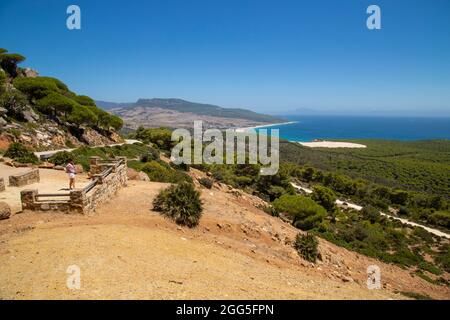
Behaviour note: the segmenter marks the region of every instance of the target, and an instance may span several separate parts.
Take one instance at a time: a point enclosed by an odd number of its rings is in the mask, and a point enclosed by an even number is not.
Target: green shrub
[[[310,198],[302,196],[285,194],[273,202],[273,205],[278,212],[282,212],[288,214],[293,220],[293,225],[299,228],[307,230],[312,229],[318,225],[327,215],[327,213],[325,209]]]
[[[25,57],[19,54],[13,53],[6,53],[6,51],[0,53],[0,66],[8,73],[13,77],[17,76],[17,64],[23,62],[25,59]]]
[[[335,207],[336,196],[334,192],[330,189],[326,187],[318,185],[314,187],[314,191],[312,195],[312,199],[322,206],[328,211],[333,211]]]
[[[63,165],[67,164],[70,159],[73,159],[73,155],[70,153],[66,151],[62,151],[56,153],[48,159],[48,161],[56,165]]]
[[[28,94],[31,98],[35,99],[39,99],[44,97],[52,92],[64,93],[68,90],[67,86],[59,80],[54,78],[48,77],[36,77],[34,78],[16,78],[13,82],[14,87],[26,94]]]
[[[75,100],[78,104],[86,106],[96,106],[95,101],[91,98],[85,95],[78,95],[74,97],[73,100]]]
[[[402,291],[404,292],[399,292],[403,295],[407,297],[412,298],[416,300],[433,300],[429,295],[425,294],[418,293],[414,292],[408,292]]]
[[[59,93],[55,92],[52,92],[44,97],[36,101],[36,105],[39,111],[43,113],[53,115],[62,114],[66,115],[71,113],[75,108],[80,107],[77,103],[71,99]]]
[[[429,216],[428,220],[435,225],[447,228],[448,229],[450,229],[450,212],[446,211],[436,211]]]
[[[80,125],[92,125],[96,124],[96,123],[98,119],[94,112],[93,112],[88,108],[90,107],[83,106],[77,105],[79,106],[75,106],[67,118],[68,121],[75,124]]]
[[[308,261],[315,263],[318,257],[319,252],[318,251],[318,241],[316,237],[314,235],[310,234],[303,235],[300,233],[298,233],[295,240],[294,245],[294,247],[302,258]]]
[[[191,178],[183,172],[176,170],[172,169],[164,164],[160,162],[155,161],[151,161],[142,166],[142,171],[146,173],[149,177],[151,181],[159,182],[174,183],[179,183],[184,181],[188,182],[192,182]]]
[[[436,260],[441,267],[447,272],[450,272],[450,246],[447,244],[441,248],[441,249],[439,254],[436,259]]]
[[[206,188],[211,189],[213,185],[213,180],[212,180],[208,178],[202,178],[198,179],[198,182],[203,186]]]
[[[0,94],[4,92],[5,90],[6,77],[7,78],[5,71],[4,73],[4,70],[0,69]]]
[[[379,210],[374,207],[370,205],[366,205],[361,211],[362,218],[369,221],[372,223],[379,221],[381,215],[380,214]]]
[[[160,149],[165,150],[171,150],[173,143],[171,139],[172,133],[171,129],[165,128],[147,128],[139,127],[134,133],[130,134],[130,138],[138,139],[146,143],[151,143],[155,145]]]
[[[260,207],[264,212],[270,215],[275,217],[279,217],[279,212],[271,205],[267,205]]]
[[[18,162],[23,163],[31,163],[35,164],[39,163],[39,159],[35,156],[33,152],[20,143],[16,142],[13,142],[9,147],[4,156],[12,159]]]
[[[144,154],[140,157],[140,161],[146,163],[144,162],[149,162],[151,161],[160,159],[160,155],[158,151],[157,150],[150,147],[149,148],[149,152],[148,152]]]
[[[11,91],[6,91],[0,95],[0,107],[7,109],[7,115],[19,121],[24,121],[23,112],[26,108],[28,103],[27,99],[25,95],[19,91],[15,90]]]
[[[97,122],[96,125],[101,128],[109,130],[111,126],[112,127],[116,130],[120,130],[123,126],[123,121],[122,119],[103,110],[99,108],[94,105],[95,106],[89,106],[90,110],[95,114],[97,118]]]
[[[160,192],[153,202],[154,210],[161,212],[164,215],[174,220],[178,224],[190,227],[194,227],[198,225],[202,212],[202,205],[199,192],[195,190],[194,186],[186,181],[177,185],[173,185],[166,189]]]
[[[190,168],[190,165],[185,163],[176,164],[172,162],[170,162],[169,165],[176,170],[180,170],[182,171],[189,172]]]

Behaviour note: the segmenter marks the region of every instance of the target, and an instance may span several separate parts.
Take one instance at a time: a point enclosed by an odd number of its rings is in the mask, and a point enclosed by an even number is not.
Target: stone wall
[[[54,195],[39,195],[37,190],[23,190],[21,193],[22,206],[23,210],[43,211],[47,211],[51,210],[65,212],[86,214],[95,210],[96,207],[110,199],[121,188],[127,185],[127,163],[125,157],[120,157],[101,164],[99,159],[91,159],[91,174],[93,181],[97,181],[94,187],[90,189],[85,188],[73,190],[69,193],[58,196]],[[53,198],[58,200],[48,200]],[[45,200],[40,199],[45,198]]]
[[[22,174],[17,175],[13,175],[9,177],[9,185],[15,187],[19,187],[30,184],[35,183],[40,181],[39,169],[34,169],[30,171]]]
[[[5,186],[4,179],[2,178],[0,178],[0,192],[5,190]]]
[[[105,202],[111,198],[111,196],[115,195],[119,189],[127,185],[127,171],[126,158],[121,158],[125,160],[120,166],[114,167],[111,173],[107,177],[102,177],[100,173],[96,177],[98,180],[98,184],[89,192],[84,195],[85,199],[82,200],[84,211],[86,213],[92,211],[99,205]]]

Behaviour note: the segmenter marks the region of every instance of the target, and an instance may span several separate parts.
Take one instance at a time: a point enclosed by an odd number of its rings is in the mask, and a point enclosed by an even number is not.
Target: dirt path
[[[319,242],[324,262],[313,265],[301,259],[289,243],[299,231],[278,219],[270,216],[250,205],[251,196],[228,193],[221,189],[202,190],[202,194],[205,210],[200,225],[194,229],[181,228],[152,211],[152,199],[165,184],[130,181],[127,188],[120,190],[116,198],[89,216],[75,215],[25,213],[0,222],[0,298],[7,299],[41,298],[48,299],[66,298],[145,299],[403,299],[394,290],[426,293],[436,298],[450,298],[449,289],[432,285],[417,277],[413,277],[406,271],[348,251],[324,241]],[[367,265],[378,264],[382,271],[383,290],[368,290],[365,283]],[[66,286],[66,268],[71,265],[78,265],[81,271],[81,290],[69,290]]]
[[[65,149],[52,150],[36,152],[33,153],[40,159],[42,155],[46,159],[59,152],[65,151],[70,152],[76,150],[76,148],[63,148]],[[119,143],[107,145],[103,145],[95,146],[97,149],[97,147],[101,147],[110,146],[110,147],[123,145],[126,144],[133,144],[142,141],[131,139],[125,139],[125,142],[123,143]]]

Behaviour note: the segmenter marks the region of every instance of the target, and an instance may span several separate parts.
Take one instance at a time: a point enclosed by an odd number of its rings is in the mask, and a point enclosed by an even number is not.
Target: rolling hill
[[[96,101],[97,105],[119,116],[124,119],[126,127],[133,129],[139,126],[152,127],[157,127],[164,126],[172,128],[185,127],[192,127],[194,120],[203,120],[206,127],[212,127],[221,129],[233,127],[243,127],[283,122],[283,119],[264,114],[260,114],[246,109],[238,108],[225,108],[214,105],[191,102],[180,99],[167,99],[156,98],[152,99],[140,99],[134,103],[115,103],[103,101]]]

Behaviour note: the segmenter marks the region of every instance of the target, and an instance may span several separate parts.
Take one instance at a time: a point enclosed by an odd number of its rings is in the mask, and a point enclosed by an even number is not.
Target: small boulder
[[[53,169],[55,166],[55,164],[48,162],[44,162],[42,163],[37,167],[44,169]]]
[[[4,202],[0,202],[0,220],[7,219],[9,218],[11,214],[11,210],[8,204]]]
[[[143,172],[139,172],[138,175],[140,181],[150,181],[150,179],[147,174]]]
[[[75,165],[75,170],[77,174],[80,174],[84,172],[83,166],[78,164]]]
[[[27,121],[31,123],[37,123],[38,119],[39,121],[39,116],[35,113],[31,107],[27,108],[29,109],[23,111],[22,114],[24,119]]]
[[[31,163],[22,163],[15,161],[14,160],[13,165],[14,167],[21,168],[31,167],[34,165]]]
[[[56,167],[55,165],[53,169],[56,170],[64,171],[66,169],[62,166],[58,165]]]
[[[127,178],[130,180],[138,180],[138,172],[135,170],[131,168],[127,168]]]

